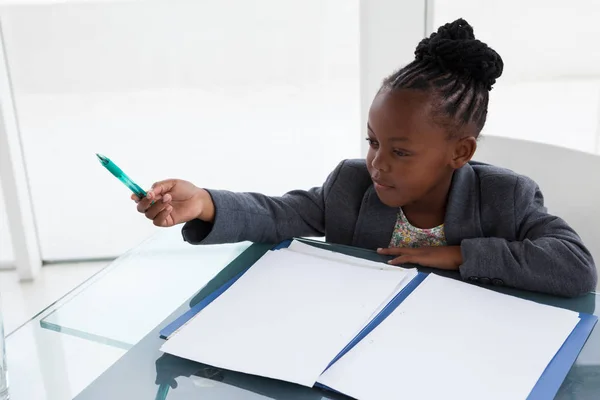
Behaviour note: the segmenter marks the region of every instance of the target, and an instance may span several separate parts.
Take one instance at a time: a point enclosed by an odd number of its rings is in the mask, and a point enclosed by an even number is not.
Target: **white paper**
[[[342,262],[353,265],[373,267],[381,269],[405,269],[401,267],[389,265],[383,262],[377,262],[364,259],[347,255],[329,250],[324,249],[309,245],[296,240],[293,240],[286,250],[297,252],[304,254],[311,255],[325,259]]]
[[[350,341],[365,323],[406,277],[406,270],[396,269],[364,267],[346,264],[286,250],[267,252],[235,283],[162,346],[162,351],[181,357],[223,368],[292,382],[311,387],[333,359]]]
[[[401,269],[407,272],[404,279],[400,282],[396,288],[380,306],[374,312],[361,329],[363,328],[388,305],[391,300],[418,274],[418,270],[414,268],[407,269],[396,266],[392,266],[382,262],[377,262],[355,257],[309,245],[296,240],[293,240],[286,250],[298,252],[304,254],[316,256],[325,259],[332,260],[354,265],[375,268],[384,270]]]
[[[450,398],[486,400],[525,399],[551,360],[579,321],[577,313],[501,294],[482,288],[430,274],[419,286],[392,314],[319,378],[320,383],[353,397],[363,400],[408,399],[441,399]]]

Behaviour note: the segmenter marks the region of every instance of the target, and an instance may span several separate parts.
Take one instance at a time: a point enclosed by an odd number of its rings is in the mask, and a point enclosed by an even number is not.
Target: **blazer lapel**
[[[456,171],[453,176],[446,212],[444,227],[445,234],[448,245],[459,245],[462,240],[470,238],[483,237],[480,216],[480,210],[479,181],[477,176],[470,164],[467,164]]]
[[[398,209],[386,206],[380,200],[372,184],[365,193],[354,233],[352,245],[355,246],[370,249],[383,248],[388,247],[391,239],[397,216]]]

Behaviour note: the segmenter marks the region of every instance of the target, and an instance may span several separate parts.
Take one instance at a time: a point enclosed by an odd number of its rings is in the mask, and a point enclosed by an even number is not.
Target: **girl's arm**
[[[460,267],[461,276],[465,279],[474,277],[503,283],[508,286],[570,297],[584,294],[595,289],[597,282],[597,271],[591,255],[573,229],[563,220],[547,213],[543,203],[543,197],[537,185],[531,180],[520,176],[515,186],[514,220],[516,225],[517,241],[511,241],[495,237],[467,239],[461,242],[461,248],[463,263]]]
[[[213,223],[203,221],[195,219],[186,223],[182,231],[185,241],[194,244],[207,244],[230,243],[245,241],[264,243],[275,243],[298,236],[324,236],[326,227],[324,223],[325,203],[329,190],[337,178],[343,163],[340,163],[335,170],[331,173],[322,187],[316,187],[307,191],[299,190],[292,191],[280,197],[272,197],[256,193],[237,193],[219,190],[208,190],[214,204],[215,214]]]

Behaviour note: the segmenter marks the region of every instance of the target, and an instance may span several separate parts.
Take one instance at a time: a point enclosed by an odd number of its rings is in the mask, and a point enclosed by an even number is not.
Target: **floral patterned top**
[[[429,229],[423,229],[412,226],[400,208],[397,215],[397,219],[392,236],[389,247],[414,247],[412,248],[431,246],[446,246],[446,241],[443,224]]]

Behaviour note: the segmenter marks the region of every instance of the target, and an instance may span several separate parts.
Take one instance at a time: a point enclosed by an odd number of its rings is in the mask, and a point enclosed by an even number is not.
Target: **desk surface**
[[[206,247],[190,246],[182,242],[179,229],[162,231],[115,261],[105,269],[30,321],[7,338],[8,364],[12,398],[44,400],[146,399],[165,398],[171,400],[196,398],[209,399],[346,399],[346,397],[324,391],[218,369],[163,354],[158,350],[162,342],[158,333],[166,324],[185,311],[199,299],[197,292],[235,258],[249,247],[249,243]],[[600,328],[596,327],[561,388],[557,399],[600,399]],[[595,293],[575,299],[565,299],[496,287],[496,290],[556,306],[598,315],[600,296]],[[369,258],[380,256],[363,250],[345,249],[350,253]],[[174,383],[178,386],[160,394],[159,383],[165,386]]]

